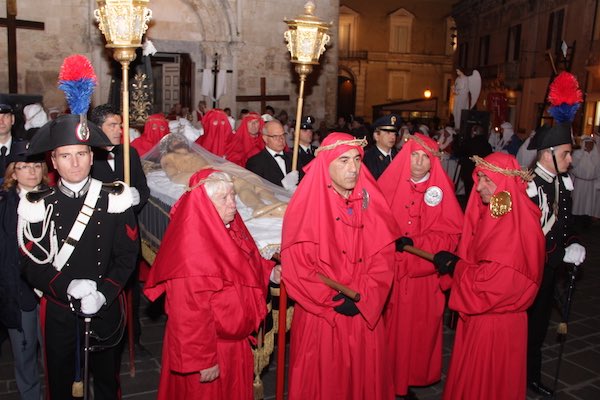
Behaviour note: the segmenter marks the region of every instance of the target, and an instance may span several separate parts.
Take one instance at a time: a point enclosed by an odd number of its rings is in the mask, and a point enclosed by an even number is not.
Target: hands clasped
[[[334,307],[334,310],[339,313],[351,317],[356,315],[360,312],[354,300],[347,296],[342,293],[339,293],[331,299],[334,301],[343,300],[343,302],[338,305]]]
[[[586,256],[586,249],[581,245],[577,243],[574,243],[565,248],[565,254],[563,258],[563,262],[568,263],[574,264],[577,266],[581,264],[585,260]]]
[[[97,290],[97,285],[95,281],[87,279],[73,279],[69,284],[67,290],[67,295],[72,298],[81,300],[81,312],[88,315],[96,314],[105,303],[106,299],[104,295]]]
[[[436,253],[433,260],[436,269],[440,275],[453,274],[456,264],[460,258],[454,254],[450,252],[446,251],[441,251]]]

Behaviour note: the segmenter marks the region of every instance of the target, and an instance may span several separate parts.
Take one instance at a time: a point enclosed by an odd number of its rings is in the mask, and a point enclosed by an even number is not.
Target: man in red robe
[[[262,137],[262,133],[265,122],[258,113],[252,112],[243,117],[242,121],[229,144],[227,151],[227,160],[245,168],[247,160],[258,153],[265,148],[265,143]]]
[[[189,181],[190,190],[183,194],[171,211],[171,220],[150,273],[144,292],[151,301],[166,293],[165,310],[168,317],[163,345],[162,364],[158,400],[182,399],[191,400],[252,400],[254,363],[250,342],[252,335],[266,315],[266,289],[274,263],[263,259],[235,207],[235,196],[231,179],[226,173],[204,168],[194,174]]]
[[[230,143],[233,139],[232,127],[225,112],[220,109],[211,109],[203,116],[202,123],[204,132],[202,136],[198,137],[195,142],[212,153],[220,157],[228,158],[227,154],[227,150],[230,149]]]
[[[512,400],[522,400],[526,398],[527,310],[534,300],[541,280],[545,255],[545,241],[539,222],[541,214],[537,206],[530,201],[526,193],[527,181],[531,179],[529,172],[521,171],[515,157],[502,153],[494,153],[483,159],[475,157],[476,166],[473,174],[476,190],[471,192],[465,215],[465,221],[457,253],[458,257],[446,251],[438,252],[433,259],[440,274],[453,274],[449,307],[460,314],[443,400]]]
[[[144,126],[144,130],[141,136],[131,142],[131,146],[136,149],[140,157],[142,157],[148,153],[163,137],[170,133],[169,129],[168,120],[160,113],[158,114],[154,114],[149,116]]]
[[[404,245],[411,245],[432,253],[444,250],[455,251],[463,224],[463,214],[454,192],[454,187],[441,165],[437,142],[421,134],[406,136],[407,141],[377,182],[394,215],[402,236],[397,242],[396,263],[396,277],[384,316],[386,328],[390,368],[394,377],[395,393],[400,396],[408,395],[408,386],[427,386],[439,381],[441,377],[442,355],[442,326],[445,303],[445,295],[440,286],[440,276],[431,262],[402,251]]]
[[[343,133],[332,133],[323,142],[314,160],[305,167],[306,174],[289,204],[284,218],[282,245],[282,275],[291,298],[296,301],[291,331],[289,379],[289,399],[372,399],[385,400],[394,398],[390,371],[385,364],[385,334],[381,314],[393,280],[394,241],[399,235],[392,215],[372,176],[363,167],[361,161],[366,141]],[[358,292],[361,297],[359,301],[355,301],[325,284],[317,274],[321,274]]]

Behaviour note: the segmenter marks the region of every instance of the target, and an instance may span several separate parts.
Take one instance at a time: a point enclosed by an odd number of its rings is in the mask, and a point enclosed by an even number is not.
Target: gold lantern
[[[122,65],[122,102],[124,173],[125,182],[130,184],[129,135],[129,91],[128,74],[129,64],[136,58],[135,49],[141,46],[141,40],[148,27],[148,22],[152,16],[151,10],[147,7],[150,0],[97,0],[98,9],[94,10],[94,15],[99,25],[99,29],[104,35],[107,43],[105,47],[114,49],[113,58]]]
[[[304,9],[305,13],[293,19],[284,19],[289,28],[284,34],[288,49],[291,55],[291,62],[296,64],[295,69],[300,77],[300,85],[297,106],[296,121],[294,135],[294,147],[292,165],[292,170],[296,170],[297,166],[297,157],[299,142],[299,131],[302,113],[304,89],[304,86],[307,75],[311,73],[314,65],[319,65],[319,57],[325,52],[325,46],[330,42],[329,30],[332,24],[324,22],[313,14],[315,9],[315,5],[311,0],[305,4]]]

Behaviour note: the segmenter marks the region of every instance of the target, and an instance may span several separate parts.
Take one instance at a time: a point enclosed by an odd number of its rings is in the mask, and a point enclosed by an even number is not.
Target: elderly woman
[[[27,142],[22,141],[15,144],[16,148],[10,155],[0,198],[0,294],[0,324],[7,328],[10,338],[14,359],[16,382],[21,398],[26,400],[31,399],[39,400],[41,396],[41,386],[38,367],[38,300],[32,288],[21,278],[18,246],[17,239],[17,209],[20,199],[41,183],[47,183],[47,165],[41,161],[27,159],[25,155]]]
[[[152,301],[166,293],[165,309],[168,317],[163,347],[162,366],[158,399],[234,399],[253,400],[253,358],[250,345],[251,337],[267,314],[266,291],[270,274],[275,282],[279,281],[280,267],[273,271],[273,263],[262,258],[253,240],[237,212],[232,179],[228,174],[210,169],[203,169],[194,174],[189,181],[189,189],[171,209],[171,219],[147,282],[144,292]]]

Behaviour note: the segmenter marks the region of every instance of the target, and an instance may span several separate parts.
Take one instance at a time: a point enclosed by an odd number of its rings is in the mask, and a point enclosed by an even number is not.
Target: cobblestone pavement
[[[556,398],[562,400],[593,400],[600,399],[600,222],[595,221],[581,236],[586,247],[588,256],[578,276],[567,337]],[[142,319],[143,331],[142,342],[149,354],[137,355],[135,364],[136,370],[135,377],[130,377],[127,353],[123,355],[121,378],[124,399],[147,400],[156,398],[160,369],[160,359],[165,317],[154,311],[155,317],[144,315]],[[543,353],[543,378],[546,385],[551,385],[554,379],[560,344],[556,340],[556,329],[560,314],[555,311],[549,328]],[[11,352],[8,340],[1,345],[0,368],[0,400],[18,399],[14,377]],[[441,398],[445,376],[442,381],[429,387],[414,389],[420,400],[436,400]],[[265,399],[274,399],[276,365],[274,361],[263,376],[265,392]],[[444,331],[444,372],[447,368],[452,346],[453,331],[445,326]],[[528,399],[538,398],[529,392]]]

